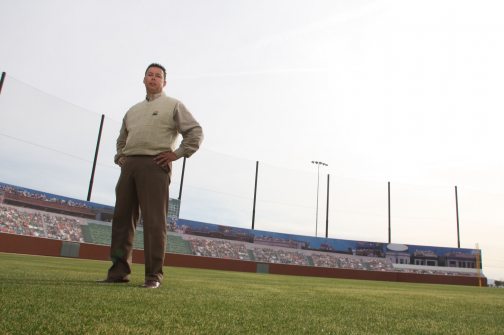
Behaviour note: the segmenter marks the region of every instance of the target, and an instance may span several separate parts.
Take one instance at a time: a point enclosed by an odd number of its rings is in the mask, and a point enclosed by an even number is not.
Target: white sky
[[[166,93],[183,101],[204,127],[206,137],[202,151],[189,161],[184,192],[183,217],[249,228],[253,180],[256,160],[261,161],[257,229],[314,235],[316,168],[309,162],[319,159],[330,165],[322,170],[321,189],[325,189],[325,173],[331,173],[331,237],[379,241],[387,241],[387,181],[392,183],[393,243],[456,246],[454,186],[458,185],[462,247],[473,248],[477,242],[483,250],[484,273],[491,278],[504,279],[504,216],[501,212],[504,194],[502,142],[504,57],[504,4],[500,1],[322,1],[318,0],[110,1],[3,0],[0,5],[0,70],[9,74],[0,99],[0,181],[85,199],[89,175],[78,186],[72,173],[78,170],[70,155],[91,161],[100,113],[106,116],[104,143],[100,153],[102,174],[97,172],[97,185],[93,200],[112,204],[117,171],[110,162],[118,127],[125,111],[144,96],[142,81],[145,66],[154,61],[164,64],[168,69]],[[325,194],[321,191],[318,233],[323,236],[325,220]],[[44,171],[47,161],[58,162],[55,174],[61,187]],[[81,138],[92,139],[88,151],[75,150]],[[171,195],[178,196],[178,181],[175,173]],[[52,149],[51,154],[32,144]]]

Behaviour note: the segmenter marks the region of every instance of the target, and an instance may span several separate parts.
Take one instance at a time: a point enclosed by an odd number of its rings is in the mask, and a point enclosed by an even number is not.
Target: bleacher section
[[[144,238],[143,229],[137,228],[134,239],[133,244],[133,248],[136,249],[144,249]]]
[[[83,236],[89,238],[84,242],[89,243],[106,245],[110,245],[111,241],[111,233],[112,231],[111,224],[106,223],[102,223],[92,220],[94,221],[88,221],[87,225],[83,225],[84,229],[90,233],[84,233],[83,231]],[[134,241],[132,246],[136,249],[143,249],[143,232],[141,229],[137,229]]]
[[[85,239],[83,240],[89,243],[93,243],[95,242],[90,242],[87,241],[93,241],[92,234],[91,235],[91,230],[88,224],[84,224],[82,225],[81,226],[82,235],[83,237]]]
[[[39,212],[32,209],[24,208],[19,208],[14,206],[4,205],[0,205],[0,232],[7,233],[56,239],[78,242],[84,242],[81,228],[82,220],[77,218],[50,213]]]
[[[19,210],[15,207],[1,205],[0,208],[0,232],[39,237],[46,237],[46,235],[41,215],[37,213]]]
[[[226,240],[215,239],[205,238],[189,237],[188,240],[191,244],[192,249],[194,255],[201,256],[219,258],[229,259],[250,260],[249,255],[244,242],[233,242]]]
[[[89,232],[90,239],[84,241],[87,243],[101,244],[106,245],[110,245],[111,241],[111,225],[104,224],[88,221],[87,225],[87,229]]]
[[[95,221],[88,221],[88,223],[82,226],[82,234],[86,243],[100,244],[105,245],[110,245],[111,241],[111,225],[106,223]],[[168,233],[167,238],[167,244],[166,251],[168,252],[186,254],[192,254],[192,250],[189,242],[186,241],[177,235]],[[143,230],[139,227],[136,232],[133,247],[136,249],[144,249],[143,238]]]
[[[247,250],[249,255],[249,259],[252,261],[257,261],[255,258],[255,256],[253,252],[253,250]]]
[[[272,248],[261,248],[255,247],[254,252],[255,260],[259,262],[270,263],[285,264],[289,264],[307,266],[309,265],[308,256],[300,252],[294,251],[290,251],[286,249]]]
[[[170,233],[168,233],[167,236],[167,242],[166,251],[172,253],[186,254],[191,255],[193,254],[192,249],[190,243],[178,235]]]
[[[315,266],[320,267],[340,268],[349,269],[369,270],[378,271],[393,271],[393,266],[389,259],[379,259],[371,257],[360,256],[340,255],[332,253],[313,253],[311,257]]]

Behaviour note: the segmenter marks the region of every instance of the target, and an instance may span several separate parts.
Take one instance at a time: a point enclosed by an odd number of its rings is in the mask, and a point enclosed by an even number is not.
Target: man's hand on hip
[[[154,158],[155,163],[162,167],[167,167],[168,164],[173,161],[177,160],[178,158],[175,153],[174,153],[170,151],[166,151],[159,154]]]
[[[124,156],[122,156],[118,159],[117,164],[121,167],[122,167],[126,161],[126,157]]]

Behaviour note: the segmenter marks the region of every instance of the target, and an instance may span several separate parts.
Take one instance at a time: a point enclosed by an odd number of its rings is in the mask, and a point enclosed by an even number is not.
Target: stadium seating
[[[110,225],[94,223],[95,222],[88,222],[87,226],[89,230],[91,239],[90,240],[86,240],[85,242],[90,243],[108,245],[110,245],[111,241],[111,227]]]
[[[475,276],[476,272],[466,272],[443,269],[442,267],[414,268],[395,267],[388,258],[374,256],[373,249],[363,255],[355,255],[321,251],[300,249],[300,244],[289,241],[282,242],[278,239],[272,240],[276,245],[259,244],[237,240],[232,240],[187,234],[173,223],[168,228],[166,252],[218,258],[252,261],[264,263],[284,264],[345,269],[377,271],[402,272],[428,274],[467,276]],[[15,234],[105,245],[110,245],[111,239],[111,224],[99,221],[74,217],[8,205],[0,204],[0,233]],[[143,249],[143,227],[138,227],[133,245],[135,249]]]
[[[190,243],[182,238],[180,236],[168,233],[167,236],[167,242],[166,251],[171,253],[188,254],[192,254],[192,251]]]
[[[31,236],[42,237],[79,242],[84,242],[81,230],[81,221],[77,218],[48,213],[38,212],[30,209],[22,208],[6,205],[0,205],[0,232]]]

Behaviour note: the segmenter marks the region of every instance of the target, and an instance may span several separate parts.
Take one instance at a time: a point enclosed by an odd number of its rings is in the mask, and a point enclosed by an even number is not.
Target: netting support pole
[[[183,163],[181,177],[179,192],[178,201],[179,199],[179,205],[180,207],[180,203],[182,195],[183,186],[185,170],[186,162],[186,157],[183,157]]]
[[[258,177],[259,161],[256,161],[255,181],[254,194],[253,203],[252,222],[252,230],[254,230],[255,226],[255,219],[256,203],[257,189]]]
[[[103,127],[104,119],[104,114],[102,114],[100,124],[98,137],[95,152],[93,163],[91,176],[88,191],[87,197],[87,201],[91,201],[91,196],[94,180],[95,171],[96,167],[97,160],[100,144]]]
[[[390,245],[391,241],[391,193],[390,182],[388,182],[388,242]]]
[[[2,72],[2,75],[0,81],[0,95],[1,93],[4,81],[6,76],[6,72]]]
[[[459,249],[460,247],[460,239],[459,222],[459,212],[458,199],[458,195],[457,186],[455,186],[455,193],[456,209],[456,213],[457,231],[457,245]]]

